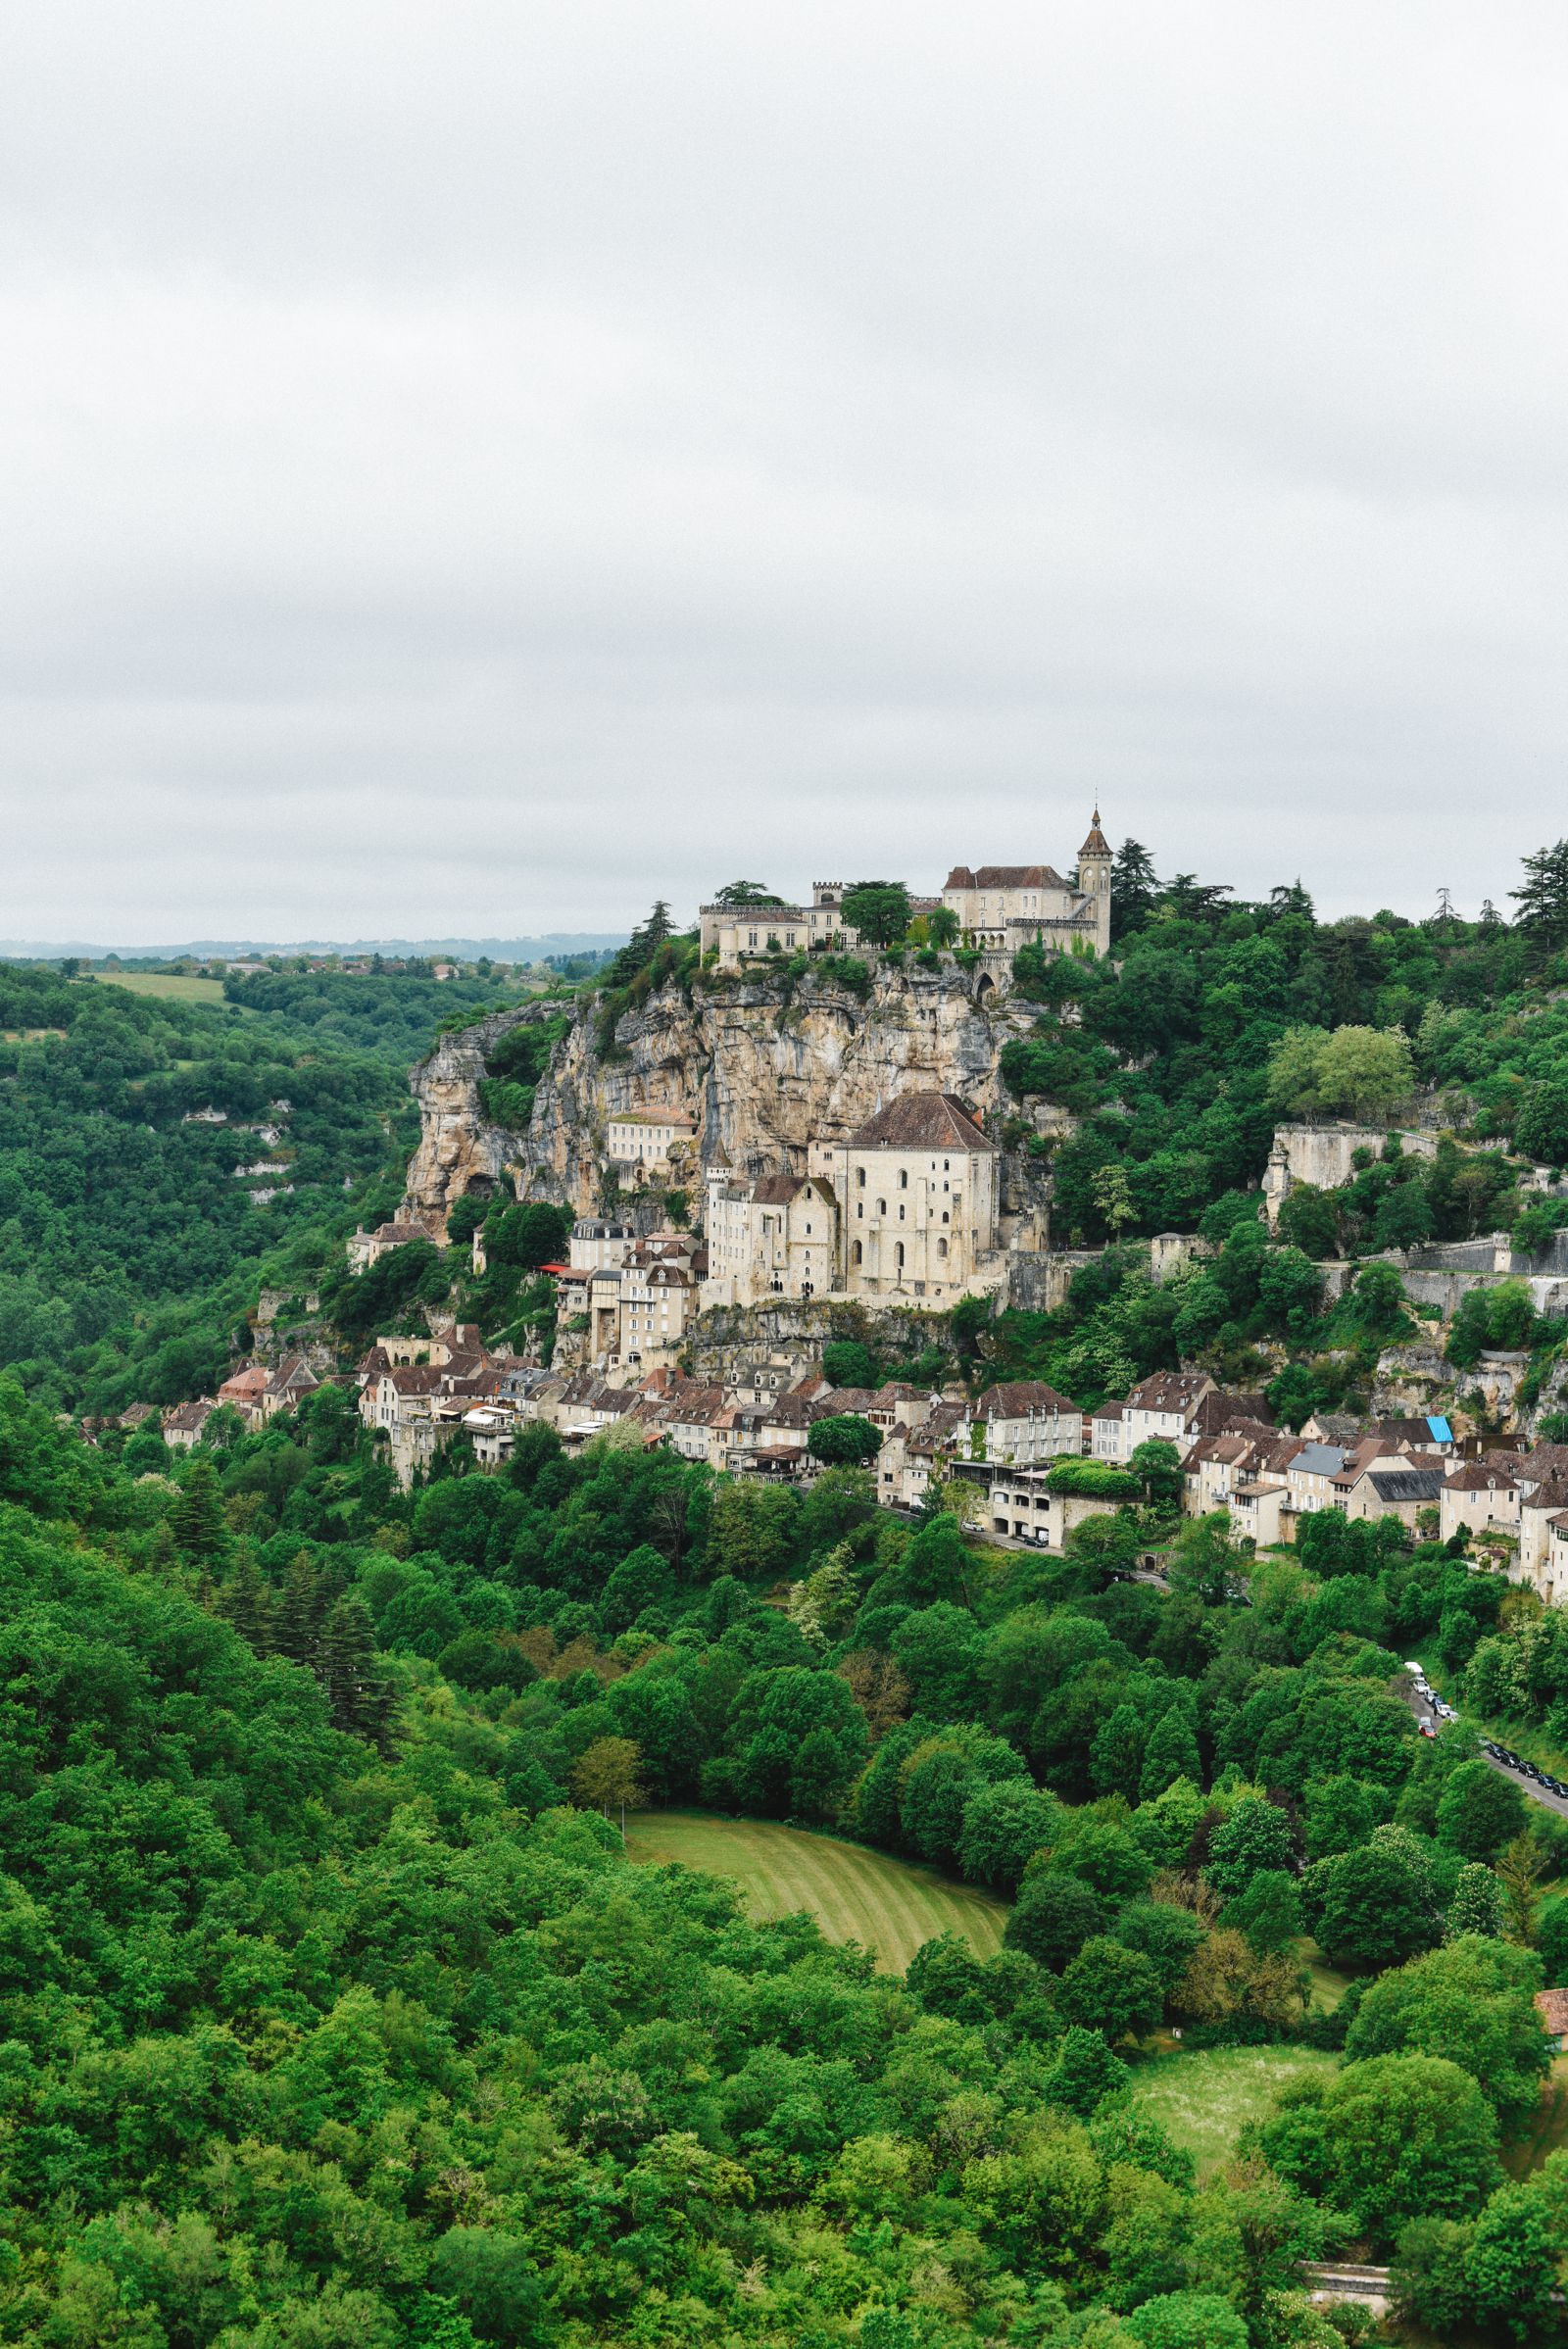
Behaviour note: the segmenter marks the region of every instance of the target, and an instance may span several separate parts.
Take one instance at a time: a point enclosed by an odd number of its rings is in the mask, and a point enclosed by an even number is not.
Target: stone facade
[[[1076,882],[1065,881],[1050,864],[955,866],[943,887],[942,904],[956,916],[964,942],[1008,958],[1025,945],[1040,945],[1052,951],[1106,956],[1110,946],[1110,883],[1112,854],[1101,830],[1098,807],[1080,854]]]

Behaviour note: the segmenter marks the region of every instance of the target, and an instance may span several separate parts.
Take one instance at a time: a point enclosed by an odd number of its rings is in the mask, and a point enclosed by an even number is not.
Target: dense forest
[[[266,1277],[309,1286],[357,1217],[390,1212],[417,1122],[406,1086],[407,1047],[435,997],[450,1008],[442,988],[411,982],[422,1000],[418,1015],[397,1011],[391,1049],[324,1042],[288,1007],[263,1013],[154,997],[35,967],[0,965],[0,1364],[12,1365],[30,1391],[91,1413],[120,1408],[136,1399],[168,1403],[211,1388],[228,1372],[231,1339]],[[375,982],[340,980],[336,987],[373,990]],[[221,1111],[224,1123],[203,1122],[197,1111]],[[282,1171],[245,1176],[259,1162]],[[275,1193],[258,1204],[252,1189]]]
[[[1172,1535],[1152,1458],[1144,1500],[1050,1556],[971,1548],[941,1500],[910,1524],[878,1510],[861,1472],[832,1471],[806,1493],[757,1488],[602,1438],[576,1459],[533,1427],[502,1476],[472,1475],[460,1445],[424,1490],[401,1494],[344,1393],[325,1387],[258,1437],[214,1423],[214,1443],[177,1461],[147,1429],[96,1452],[0,1384],[0,1566],[6,1586],[3,2331],[23,2342],[201,2349],[466,2349],[476,2343],[866,2343],[873,2349],[1327,2349],[1343,2337],[1302,2295],[1301,2261],[1355,2252],[1391,2263],[1403,2303],[1446,2340],[1559,2338],[1553,2292],[1568,2240],[1568,2152],[1513,2176],[1549,2060],[1532,1993],[1568,1976],[1568,1828],[1487,1770],[1465,1726],[1423,1741],[1390,1679],[1420,1640],[1461,1677],[1513,1663],[1556,1703],[1568,1685],[1533,1600],[1396,1528],[1321,1523],[1298,1558],[1245,1559],[1213,1520],[1175,1536],[1166,1590],[1124,1576],[1145,1542]],[[628,1862],[602,1811],[647,1797],[818,1825],[966,1875],[1013,1903],[1002,1954],[981,1963],[958,1939],[929,1941],[899,1980],[800,1918],[754,1926],[715,1880]],[[1226,2045],[1319,2051],[1209,2171],[1139,2105],[1141,2045],[1180,2028],[1188,2063]],[[1326,2009],[1301,1964],[1307,1936],[1348,1982]]]

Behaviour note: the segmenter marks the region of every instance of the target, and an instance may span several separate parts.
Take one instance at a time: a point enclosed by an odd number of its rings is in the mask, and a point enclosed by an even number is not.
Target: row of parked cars
[[[1518,1773],[1556,1796],[1568,1798],[1568,1785],[1508,1749],[1491,1740],[1483,1740],[1483,1751],[1510,1770]]]
[[[1438,1719],[1447,1721],[1458,1718],[1455,1709],[1433,1690],[1422,1666],[1418,1661],[1407,1660],[1404,1668],[1412,1676],[1418,1693]],[[1437,1732],[1431,1718],[1418,1722],[1421,1735],[1435,1738]]]
[[[1507,1769],[1520,1775],[1555,1796],[1568,1800],[1568,1785],[1494,1740],[1483,1739],[1482,1751]],[[1412,1677],[1418,1693],[1440,1719],[1448,1720],[1457,1718],[1455,1709],[1433,1690],[1420,1662],[1407,1660],[1404,1668]],[[1422,1736],[1435,1737],[1437,1732],[1429,1720],[1419,1723]]]

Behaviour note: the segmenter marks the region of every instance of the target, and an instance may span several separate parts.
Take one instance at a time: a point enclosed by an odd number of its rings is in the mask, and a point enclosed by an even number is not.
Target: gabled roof
[[[1429,1469],[1412,1468],[1400,1471],[1371,1471],[1369,1481],[1380,1499],[1392,1503],[1429,1502],[1440,1498],[1444,1481],[1442,1468],[1435,1466]]]
[[[1037,1380],[997,1384],[984,1392],[973,1409],[977,1419],[1008,1419],[1027,1418],[1031,1413],[1054,1416],[1078,1414],[1079,1407],[1046,1383]]]
[[[1333,1477],[1341,1474],[1349,1455],[1344,1447],[1318,1443],[1311,1443],[1303,1445],[1290,1464],[1293,1469],[1300,1474]]]
[[[805,1186],[803,1179],[788,1174],[763,1177],[756,1183],[753,1193],[754,1203],[766,1205],[789,1206]]]
[[[889,1148],[893,1149],[995,1152],[999,1147],[982,1132],[956,1098],[946,1093],[933,1091],[904,1094],[886,1104],[849,1137],[849,1149]]]
[[[962,865],[953,868],[945,887],[951,890],[976,888],[997,890],[1017,889],[1065,888],[1066,884],[1051,865],[1038,863],[1029,865],[984,865],[974,870]]]
[[[1479,1493],[1514,1490],[1519,1482],[1516,1465],[1510,1454],[1488,1454],[1477,1460],[1466,1463],[1447,1477],[1445,1489],[1457,1493]]]

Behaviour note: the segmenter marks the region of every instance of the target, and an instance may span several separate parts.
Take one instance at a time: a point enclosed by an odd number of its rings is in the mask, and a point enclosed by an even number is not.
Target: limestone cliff
[[[663,989],[621,1019],[605,1052],[590,1006],[554,1051],[526,1134],[511,1134],[485,1122],[478,1092],[486,1054],[518,1020],[549,1016],[547,1005],[500,1014],[443,1040],[410,1079],[423,1117],[421,1140],[409,1171],[409,1207],[437,1231],[463,1191],[512,1177],[520,1196],[560,1200],[581,1214],[601,1203],[607,1122],[611,1114],[649,1105],[679,1108],[695,1119],[700,1133],[691,1172],[717,1146],[741,1171],[804,1171],[811,1138],[843,1138],[900,1092],[938,1088],[962,1097],[989,1122],[1012,1108],[996,1072],[1002,1046],[1031,1027],[1032,1009],[998,998],[989,984],[946,961],[939,971],[879,972],[865,1001],[834,981],[783,977]]]

